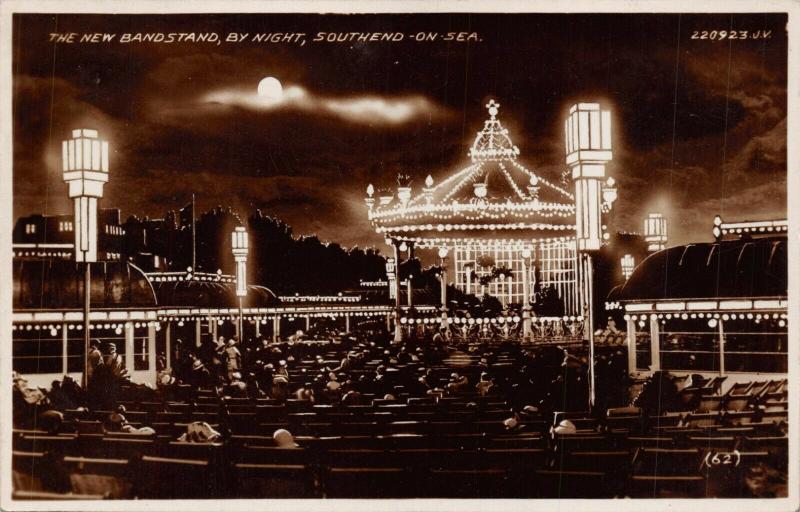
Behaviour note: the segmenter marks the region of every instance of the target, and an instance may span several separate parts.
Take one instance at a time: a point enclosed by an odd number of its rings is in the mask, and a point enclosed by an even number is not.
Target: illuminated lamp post
[[[568,117],[565,122],[566,162],[570,168],[575,187],[575,197],[576,241],[579,254],[579,269],[583,277],[581,295],[585,317],[584,326],[588,329],[589,353],[589,405],[593,408],[595,400],[593,282],[593,263],[592,254],[600,249],[603,241],[602,214],[609,211],[617,196],[614,180],[610,178],[606,181],[605,166],[612,160],[611,141],[611,112],[601,109],[598,103],[577,103],[570,108]]]
[[[407,306],[410,311],[413,306],[413,285],[412,283],[413,275],[409,274],[406,282],[407,288]]]
[[[447,327],[447,293],[446,288],[447,284],[446,279],[446,264],[449,251],[446,247],[443,247],[438,250],[438,255],[440,259],[441,263],[440,285],[441,291],[441,328],[446,329]]]
[[[714,237],[716,242],[720,242],[722,235],[722,231],[721,226],[723,221],[720,215],[715,215],[713,220],[713,224],[712,233]]]
[[[366,190],[367,192],[367,197],[365,198],[365,202],[367,206],[370,213],[371,213],[374,206],[375,200],[374,196],[375,190],[373,185],[369,184]]]
[[[434,191],[433,187],[434,181],[431,175],[427,175],[425,182],[425,186],[423,189],[423,194],[427,205],[431,205],[433,198],[433,191]]]
[[[238,298],[238,307],[239,311],[238,324],[238,336],[240,343],[243,338],[243,299],[247,294],[247,282],[246,269],[249,243],[248,234],[245,228],[241,226],[237,226],[231,234],[232,248],[235,263],[236,289],[236,294]]]
[[[388,257],[385,265],[389,290],[390,300],[394,298],[395,306],[394,339],[395,343],[402,341],[402,333],[400,320],[401,316],[401,309],[399,287],[396,270],[396,258]],[[392,242],[387,240],[387,244]]]
[[[662,250],[666,247],[667,240],[667,222],[661,213],[650,213],[644,221],[644,228],[645,240],[648,244],[648,252],[654,252]]]
[[[71,138],[62,142],[63,179],[68,185],[69,197],[74,201],[74,242],[75,262],[84,262],[84,306],[83,310],[84,332],[84,386],[88,383],[90,332],[91,264],[97,261],[97,204],[103,193],[103,185],[109,180],[109,149],[108,142],[99,140],[97,130],[89,129],[74,129]]]
[[[521,254],[523,289],[523,305],[522,309],[523,327],[523,341],[526,341],[530,340],[532,333],[531,314],[529,274],[530,270],[530,262],[532,254],[531,248],[526,246],[522,249]]]
[[[623,276],[625,280],[629,279],[634,269],[635,265],[635,261],[633,256],[629,254],[625,254],[621,260],[621,267]]]

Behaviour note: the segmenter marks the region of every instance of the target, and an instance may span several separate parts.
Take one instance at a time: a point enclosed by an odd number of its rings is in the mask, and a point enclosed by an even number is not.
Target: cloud
[[[317,95],[298,85],[289,85],[284,88],[282,99],[276,99],[260,96],[255,90],[227,89],[211,91],[201,98],[200,105],[225,105],[260,111],[287,110],[297,110],[307,112],[321,112],[337,117],[342,120],[355,123],[373,125],[379,124],[394,125],[403,124],[421,117],[442,117],[446,111],[422,95],[414,95],[387,97],[375,95],[365,95],[345,97],[336,97]]]

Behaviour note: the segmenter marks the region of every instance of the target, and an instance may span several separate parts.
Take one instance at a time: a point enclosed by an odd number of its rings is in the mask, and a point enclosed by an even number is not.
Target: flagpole
[[[195,195],[193,192],[192,197],[192,205],[191,209],[192,219],[192,268],[195,273],[197,271],[196,264],[196,239],[195,216]]]

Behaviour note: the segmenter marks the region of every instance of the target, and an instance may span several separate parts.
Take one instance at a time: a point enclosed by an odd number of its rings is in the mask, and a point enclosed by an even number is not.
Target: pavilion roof
[[[377,202],[369,200],[371,221],[378,231],[384,233],[417,231],[469,231],[472,236],[475,230],[574,230],[575,203],[573,194],[560,185],[531,170],[519,161],[520,150],[513,142],[508,131],[498,118],[500,104],[492,100],[486,106],[489,116],[477,133],[468,154],[471,160],[469,164],[436,183],[432,176],[428,176],[422,189],[413,194],[410,186],[401,182],[396,196],[391,192],[378,192]]]

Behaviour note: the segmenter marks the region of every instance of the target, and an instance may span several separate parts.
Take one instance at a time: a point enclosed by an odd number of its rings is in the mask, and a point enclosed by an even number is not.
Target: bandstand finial
[[[496,117],[499,111],[500,104],[495,101],[494,99],[490,99],[489,103],[486,104],[486,107],[492,120],[494,120]]]

